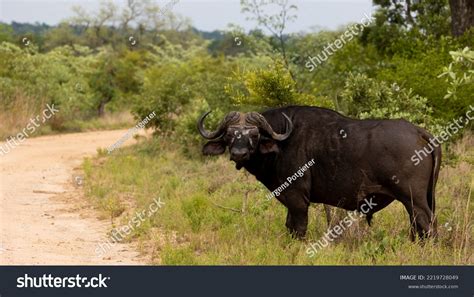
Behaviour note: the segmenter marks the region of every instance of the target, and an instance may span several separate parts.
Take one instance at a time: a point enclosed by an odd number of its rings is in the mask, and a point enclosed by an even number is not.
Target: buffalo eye
[[[250,135],[253,136],[258,136],[259,132],[258,129],[251,129],[249,132]]]
[[[258,129],[253,129],[249,131],[249,135],[251,139],[256,140],[259,138],[259,133]]]

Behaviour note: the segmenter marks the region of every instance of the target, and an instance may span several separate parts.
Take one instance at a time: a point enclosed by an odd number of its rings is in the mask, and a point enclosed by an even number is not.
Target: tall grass
[[[7,98],[4,98],[4,94],[0,91],[0,102],[3,102],[0,108],[0,141],[11,136],[15,136],[22,131],[32,118],[41,112],[41,108],[44,104],[44,100],[33,98],[23,93],[19,90],[15,90],[7,103]]]
[[[59,113],[47,121],[36,128],[33,135],[36,136],[50,134],[69,132],[78,132],[102,130],[106,130],[130,128],[137,124],[130,112],[126,111],[121,111],[106,113],[104,117],[83,118],[79,117],[75,118],[75,116],[62,114],[59,108]],[[38,115],[42,116],[42,112],[46,107],[46,100],[41,99],[37,101],[21,93],[15,93],[14,98],[9,105],[5,105],[0,108],[0,142],[10,137],[14,137],[24,130],[32,118],[33,119]],[[0,92],[0,101],[2,99]]]
[[[277,201],[264,199],[268,191],[251,176],[242,171],[237,171],[227,157],[205,159],[198,156],[185,157],[181,146],[175,142],[162,138],[121,150],[108,158],[103,154],[96,158],[85,160],[84,167],[86,178],[86,194],[112,223],[111,228],[125,223],[132,218],[137,210],[145,209],[158,195],[165,202],[164,206],[136,229],[127,240],[139,241],[142,251],[152,263],[172,265],[191,264],[243,264],[348,265],[473,264],[472,247],[472,213],[474,205],[472,199],[474,155],[473,136],[469,134],[452,147],[453,154],[458,157],[453,166],[442,168],[437,189],[437,202],[439,233],[439,240],[414,243],[409,240],[409,228],[408,217],[401,203],[395,202],[374,216],[372,227],[368,227],[364,219],[357,222],[338,239],[311,259],[306,253],[307,244],[320,239],[327,227],[324,211],[322,205],[314,205],[310,207],[307,241],[298,241],[289,236],[285,227],[286,209]]]

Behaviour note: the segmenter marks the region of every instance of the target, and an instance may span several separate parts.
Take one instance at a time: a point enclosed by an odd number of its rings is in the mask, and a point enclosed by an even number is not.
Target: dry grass
[[[107,113],[102,117],[97,117],[92,119],[86,120],[77,120],[73,119],[68,121],[65,121],[63,125],[62,130],[68,132],[80,132],[100,130],[110,130],[115,129],[130,128],[136,125],[137,122],[129,111],[120,111],[116,112],[111,112]]]
[[[73,117],[67,117],[60,113],[56,115],[40,126],[36,129],[33,135],[36,136],[48,134],[91,131],[102,130],[108,130],[130,128],[137,124],[130,112],[125,111],[119,112],[107,113],[102,118],[83,119],[77,119]],[[0,110],[0,140],[15,136],[23,130],[30,122],[30,120],[41,114],[45,107],[45,100],[38,101],[37,104],[32,104],[32,98],[25,96],[21,93],[17,93],[12,104]]]
[[[472,194],[474,186],[474,134],[467,133],[462,139],[454,144],[450,149],[451,151],[458,159],[454,167],[448,166],[443,167],[440,173],[437,191],[437,199],[443,202],[437,209],[437,216],[442,223],[439,227],[447,233],[445,237],[447,244],[451,244],[456,254],[459,263],[466,261],[473,264],[472,252],[473,228],[473,216],[474,202],[472,198]]]
[[[41,112],[41,108],[44,104],[44,100],[38,100],[36,101],[19,91],[16,91],[13,96],[12,103],[7,106],[3,104],[3,105],[0,109],[0,139],[4,139],[8,137],[17,135],[21,131],[24,129],[31,119]],[[0,92],[0,101],[4,100]],[[32,104],[32,102],[36,102],[36,104]]]

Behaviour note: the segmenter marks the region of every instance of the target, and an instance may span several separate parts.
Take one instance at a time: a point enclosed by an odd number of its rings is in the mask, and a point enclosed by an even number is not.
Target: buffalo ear
[[[221,140],[217,140],[219,141],[210,141],[206,143],[203,147],[202,151],[204,155],[219,155],[224,153],[226,148],[226,143],[223,141]]]
[[[265,154],[275,152],[273,153],[278,153],[279,151],[279,149],[276,141],[270,138],[264,137],[262,137],[259,143],[259,149],[260,153]]]

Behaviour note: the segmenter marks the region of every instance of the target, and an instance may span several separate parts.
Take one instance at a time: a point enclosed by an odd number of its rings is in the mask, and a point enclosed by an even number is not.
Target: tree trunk
[[[103,117],[105,114],[105,108],[106,104],[112,101],[113,97],[114,96],[105,96],[100,102],[98,108],[98,115],[99,117]]]
[[[411,26],[415,25],[414,24],[414,20],[412,14],[412,7],[411,0],[406,0],[406,15],[407,23]]]
[[[105,114],[105,107],[106,103],[105,101],[101,101],[98,107],[98,115],[99,117],[103,117]]]
[[[465,32],[474,26],[474,0],[449,0],[451,11],[451,16],[452,20],[451,27],[453,36],[461,36]]]

